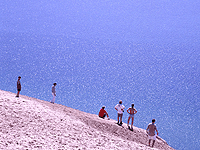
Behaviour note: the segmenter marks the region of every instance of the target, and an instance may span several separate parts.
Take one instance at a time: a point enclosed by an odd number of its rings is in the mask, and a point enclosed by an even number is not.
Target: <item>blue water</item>
[[[51,92],[51,87],[54,82],[57,82],[56,90],[57,92],[56,103],[61,104],[90,113],[97,114],[103,104],[112,119],[116,119],[117,115],[114,107],[121,99],[127,110],[133,102],[138,112],[135,118],[134,125],[141,128],[145,129],[152,118],[155,118],[159,133],[162,138],[166,140],[168,144],[176,149],[198,149],[200,146],[200,127],[200,103],[199,82],[200,72],[199,68],[200,58],[199,47],[184,44],[180,45],[173,44],[169,45],[136,44],[132,42],[107,41],[78,39],[61,36],[52,36],[18,33],[7,33],[1,33],[0,45],[1,43],[0,68],[0,89],[9,91],[16,92],[16,82],[19,75],[21,76],[22,89],[21,94],[41,99],[46,101],[50,101],[52,97]],[[123,122],[127,122],[128,113],[124,113]]]
[[[46,101],[50,101],[52,97],[51,92],[51,87],[54,82],[58,82],[56,88],[57,92],[56,103],[61,104],[90,113],[97,114],[103,104],[112,119],[117,119],[117,115],[114,107],[121,99],[127,110],[133,102],[138,112],[135,118],[134,125],[141,128],[145,129],[152,118],[155,118],[159,133],[162,138],[166,140],[169,145],[179,150],[200,150],[200,100],[200,41],[200,2],[196,0],[183,1],[165,0],[156,0],[152,1],[148,0],[108,0],[104,1],[96,0],[82,0],[70,1],[62,0],[58,1],[52,0],[33,1],[17,0],[1,0],[0,5],[0,89],[13,92],[16,92],[16,84],[18,76],[21,76],[22,89],[21,94],[41,99]],[[128,113],[124,113],[123,122],[127,122]]]

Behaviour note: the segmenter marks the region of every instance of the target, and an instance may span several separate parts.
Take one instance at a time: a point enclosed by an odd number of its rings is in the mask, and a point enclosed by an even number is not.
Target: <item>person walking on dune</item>
[[[118,114],[118,118],[116,119],[118,119],[118,123],[116,124],[122,125],[122,121],[123,113],[125,108],[122,104],[122,102],[120,99],[119,104],[116,105],[115,108],[117,110]],[[120,121],[120,122],[119,123],[119,121]]]
[[[19,97],[19,94],[21,90],[21,81],[20,83],[21,76],[18,77],[17,86],[17,93],[16,97]]]
[[[104,106],[100,109],[99,116],[99,117],[104,119],[107,114],[108,121],[109,119],[109,117],[107,111],[105,110],[105,106]]]
[[[134,104],[130,105],[133,107],[129,107],[127,110],[127,111],[129,114],[128,123],[127,124],[129,129],[133,130],[134,114],[138,113],[136,112],[138,111],[134,108]],[[132,120],[131,127],[130,129],[129,122],[132,117]]]
[[[51,101],[51,103],[55,104],[53,103],[55,103],[56,92],[56,88],[54,87],[58,84],[57,83],[53,83],[52,89],[52,93],[53,97]]]
[[[149,138],[149,147],[152,139],[153,140],[152,147],[154,146],[156,138],[155,132],[156,130],[158,136],[158,131],[156,126],[155,123],[155,119],[152,119],[152,123],[149,124],[146,130],[147,133]]]

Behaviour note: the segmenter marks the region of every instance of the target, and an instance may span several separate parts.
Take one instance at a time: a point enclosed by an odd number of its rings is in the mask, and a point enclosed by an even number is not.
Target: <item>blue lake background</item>
[[[56,2],[52,0],[39,2],[29,1],[23,1],[13,2],[8,0],[0,5],[0,89],[13,92],[16,92],[16,88],[17,76],[21,76],[22,89],[21,94],[47,101],[52,100],[51,89],[53,83],[57,82],[56,90],[57,92],[56,103],[64,105],[90,113],[97,114],[102,106],[105,105],[111,119],[117,119],[117,113],[114,107],[121,99],[127,110],[133,102],[138,112],[135,116],[134,125],[141,128],[145,129],[154,117],[155,118],[159,133],[159,136],[166,140],[169,145],[178,150],[198,150],[200,147],[200,92],[199,94],[200,86],[199,82],[200,74],[200,57],[199,10],[199,3],[192,1],[188,2],[158,1],[151,2],[145,1],[129,1],[125,2],[119,1],[94,2],[87,0],[83,1],[69,2],[64,1]],[[123,118],[123,122],[127,123],[128,115],[125,111]]]

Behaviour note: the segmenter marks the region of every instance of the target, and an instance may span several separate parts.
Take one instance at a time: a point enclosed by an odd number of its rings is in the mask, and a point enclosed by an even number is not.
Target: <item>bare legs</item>
[[[17,93],[16,97],[20,97],[19,96],[20,91],[17,91]]]
[[[134,117],[133,119],[132,117],[131,130],[133,127]],[[127,124],[129,128],[129,122],[131,118],[130,116],[128,119],[128,123]]]
[[[122,120],[123,114],[118,114],[118,124],[121,124],[122,126]],[[119,121],[120,121],[120,122],[119,123]]]
[[[152,147],[154,146],[155,142],[155,140],[153,140]],[[150,147],[151,140],[150,138],[149,141],[149,145]]]

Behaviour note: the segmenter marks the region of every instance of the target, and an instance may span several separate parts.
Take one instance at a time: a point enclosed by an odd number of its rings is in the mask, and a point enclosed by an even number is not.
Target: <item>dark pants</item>
[[[104,119],[106,115],[105,113],[102,118],[100,115],[99,117]]]

